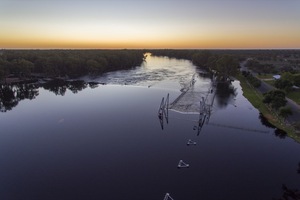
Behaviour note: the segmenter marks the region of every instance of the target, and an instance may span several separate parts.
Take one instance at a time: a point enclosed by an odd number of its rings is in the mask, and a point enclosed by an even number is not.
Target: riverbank
[[[269,109],[263,102],[263,97],[262,93],[258,92],[254,87],[249,84],[245,78],[241,74],[236,77],[240,82],[243,92],[243,94],[254,107],[258,109],[267,120],[273,125],[279,129],[280,129],[286,132],[288,136],[294,139],[295,141],[300,142],[300,133],[295,130],[293,126],[285,123],[283,119],[282,119]]]

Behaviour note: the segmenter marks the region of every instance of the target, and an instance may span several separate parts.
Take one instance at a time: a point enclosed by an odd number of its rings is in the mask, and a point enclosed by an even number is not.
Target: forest
[[[210,50],[152,50],[151,53],[157,56],[167,56],[172,58],[182,59],[186,59],[191,60],[194,65],[206,70],[216,73],[218,75],[219,81],[223,81],[228,79],[237,75],[239,66],[239,60],[240,60],[239,56],[230,54],[226,51]]]
[[[149,52],[156,56],[167,56],[171,58],[184,59],[191,60],[195,65],[208,70],[213,70],[218,72],[220,76],[225,78],[236,75],[239,62],[249,58],[254,59],[247,63],[249,68],[260,73],[279,73],[282,71],[294,73],[299,71],[294,66],[299,67],[300,63],[300,50],[191,50],[159,49],[129,50],[125,49],[123,50],[0,50],[0,81],[5,82],[6,78],[13,77],[21,79],[36,77],[48,77],[74,78],[86,75],[99,75],[106,72],[131,68],[136,66],[140,66],[145,59],[145,53]]]
[[[73,78],[85,75],[97,75],[109,71],[126,69],[140,65],[144,60],[144,51],[140,50],[2,50],[0,53],[0,79],[4,79],[10,76],[21,78],[27,78],[32,76],[32,75],[44,77],[68,77]]]

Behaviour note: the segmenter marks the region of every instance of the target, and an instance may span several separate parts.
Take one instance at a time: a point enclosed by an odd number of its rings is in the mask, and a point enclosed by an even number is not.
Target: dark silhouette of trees
[[[213,69],[216,70],[220,77],[223,77],[224,81],[225,80],[230,77],[236,76],[238,72],[238,68],[239,66],[238,62],[233,56],[227,55],[222,55],[216,62],[216,64]]]
[[[237,89],[233,87],[230,82],[222,82],[217,84],[216,92],[217,102],[220,107],[226,107],[230,101],[231,100],[237,95],[236,90]]]
[[[150,52],[155,56],[166,56],[170,58],[183,59],[192,60],[194,54],[199,52],[199,50],[186,50],[164,49],[155,49],[157,50],[152,49],[147,51]]]
[[[14,74],[16,74],[20,77],[25,77],[30,76],[31,72],[33,71],[34,65],[32,62],[22,58],[20,59],[14,59],[12,62],[12,66]]]
[[[267,73],[271,73],[275,74],[278,73],[278,72],[275,67],[271,64],[262,64],[257,60],[255,60],[251,59],[253,60],[248,60],[247,64],[246,62],[246,67],[254,71],[254,72],[266,74]]]
[[[196,53],[192,56],[192,60],[193,64],[195,64],[197,66],[208,69],[209,67],[209,60],[212,56],[212,53],[211,52],[207,50],[202,50],[204,51],[201,51],[197,53]]]
[[[30,84],[24,83],[20,84],[20,83],[16,85],[16,92],[17,90],[16,96],[19,101],[22,100],[27,99],[32,100],[37,96],[39,95],[39,91],[38,90],[39,86],[34,84]]]
[[[277,110],[281,107],[285,106],[287,102],[285,98],[285,92],[280,90],[272,90],[264,94],[264,97],[263,102],[270,105],[270,106],[276,110]]]
[[[17,106],[20,101],[26,99],[32,100],[33,99],[39,94],[38,91],[38,86],[33,84],[18,84],[14,85],[10,84],[11,85],[4,84],[6,85],[0,85],[0,110],[1,112],[5,112],[11,110],[16,106]]]
[[[294,85],[300,87],[300,74],[296,74],[295,76],[294,74]]]
[[[237,56],[226,54],[227,51],[220,51],[222,52],[216,51],[212,51],[215,53],[211,53],[213,52],[209,50],[153,50],[149,51],[154,55],[159,56],[164,56],[173,57],[179,59],[187,59],[192,61],[194,65],[195,65],[199,67],[208,71],[212,71],[212,70],[217,72],[219,78],[223,81],[227,80],[230,77],[237,75],[239,65]]]
[[[259,118],[262,124],[267,127],[270,128],[276,129],[275,128],[277,127],[273,125],[272,125],[265,116],[261,113],[259,113]]]
[[[68,81],[60,79],[54,79],[43,84],[42,86],[43,88],[52,92],[57,95],[59,95],[64,96],[67,90],[67,89],[74,93],[79,93],[77,92],[84,90],[88,85],[89,84],[82,80]],[[95,83],[91,85],[95,85],[98,83]]]
[[[84,81],[80,80],[77,80],[73,81],[66,81],[68,89],[74,93],[77,93],[82,90],[86,88],[88,84]]]
[[[56,95],[59,95],[64,96],[66,92],[67,88],[67,86],[66,81],[65,81],[61,79],[56,79],[54,80],[48,81],[42,85],[43,88],[52,92]]]
[[[31,100],[35,99],[39,94],[39,87],[43,87],[43,88],[52,92],[57,95],[61,95],[61,96],[65,95],[66,91],[69,90],[74,93],[79,93],[77,92],[84,90],[88,85],[92,88],[98,87],[98,83],[93,82],[87,83],[84,81],[79,80],[73,81],[67,81],[60,79],[55,79],[42,84],[30,84],[26,83],[10,84],[0,84],[0,112],[5,112],[11,110],[18,105],[19,102],[26,99]]]
[[[104,67],[105,66],[103,66],[97,61],[93,59],[89,59],[86,64],[87,66],[88,71],[92,74],[98,74],[103,71]]]
[[[91,89],[97,88],[99,84],[100,83],[94,82],[89,82],[88,84]]]
[[[19,77],[30,77],[31,73],[37,73],[42,74],[47,77],[63,77],[67,76],[72,77],[76,77],[89,74],[93,75],[115,70],[126,69],[140,65],[144,60],[144,50],[5,50],[0,57],[0,78],[4,78],[8,74],[13,74]]]
[[[284,72],[281,76],[281,78],[275,81],[275,84],[274,84],[276,88],[284,90],[288,93],[289,92],[292,90],[294,85],[299,87],[300,85],[300,74],[293,74],[289,72]]]
[[[0,85],[0,110],[1,112],[5,112],[12,109],[14,107],[18,104],[18,100],[15,94],[14,87],[11,85]]]
[[[276,128],[274,134],[275,132],[275,136],[279,137],[281,139],[285,139],[287,135],[288,134],[284,131],[280,129]]]
[[[283,193],[281,197],[279,198],[273,198],[273,200],[300,200],[300,190],[298,189],[293,189],[289,188],[284,184],[282,184],[282,189]],[[297,172],[300,174],[300,163],[299,161],[298,166]]]
[[[4,59],[0,57],[0,81],[5,79],[9,72],[9,69],[10,63]]]
[[[284,183],[282,186],[283,194],[281,198],[278,200],[300,200],[300,191],[296,189],[289,189]]]
[[[253,74],[248,71],[242,71],[242,74],[248,81],[252,86],[257,88],[261,86],[261,81],[257,78],[252,75]]]
[[[293,114],[293,113],[290,107],[281,107],[279,110],[279,115],[285,119],[289,116]]]
[[[287,92],[291,91],[293,85],[292,81],[289,80],[279,79],[277,80],[276,80],[274,84],[276,88],[284,90]]]

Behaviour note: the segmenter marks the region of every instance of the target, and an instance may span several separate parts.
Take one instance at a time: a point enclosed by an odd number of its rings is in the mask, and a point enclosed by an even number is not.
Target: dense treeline
[[[259,74],[274,74],[288,72],[295,74],[300,73],[300,50],[285,50],[287,49],[277,50],[178,50],[167,49],[163,50],[153,50],[149,51],[154,55],[172,57],[180,59],[187,59],[192,61],[194,65],[210,70],[214,70],[222,74],[220,76],[235,76],[236,72],[236,63],[248,59],[246,66],[253,71]],[[258,86],[258,81],[252,79],[253,83]]]
[[[18,77],[27,77],[34,73],[42,74],[46,76],[58,77],[59,76],[65,76],[74,77],[89,74],[100,74],[104,72],[131,68],[140,65],[144,60],[144,51],[140,50],[2,50],[0,53],[0,79],[12,74]]]
[[[0,50],[0,79],[12,75],[19,77],[29,77],[32,73],[41,74],[50,77],[65,76],[74,77],[89,74],[100,74],[104,72],[129,68],[140,65],[143,61],[145,52],[150,52],[154,55],[159,56],[167,56],[172,58],[191,60],[195,65],[212,70],[216,70],[224,76],[233,76],[236,72],[236,63],[250,57],[254,59],[249,64],[249,68],[254,68],[263,73],[272,71],[275,73],[273,65],[261,64],[256,60],[280,60],[290,58],[294,58],[288,61],[297,63],[300,62],[300,50],[184,50],[164,49],[162,50]],[[229,61],[232,62],[230,67],[228,66]],[[227,64],[222,63],[224,60]]]
[[[261,81],[257,78],[252,75],[253,74],[248,71],[242,71],[242,74],[248,81],[253,87],[257,88],[261,86]]]
[[[181,59],[192,60],[193,55],[198,52],[200,51],[198,50],[185,50],[167,49],[156,49],[154,50],[148,50],[150,51],[152,55],[157,56],[166,56],[172,58]]]
[[[201,67],[202,69],[206,69],[208,71],[213,71],[217,74],[220,81],[226,80],[231,77],[236,75],[238,72],[239,62],[238,64],[239,59],[238,57],[228,54],[227,55],[225,50],[222,54],[220,51],[212,50],[214,51],[206,50],[155,50],[151,51],[152,55],[173,57],[179,59],[187,59],[192,61],[194,65]]]
[[[293,63],[298,64],[300,63],[300,50],[294,49],[282,49],[274,50],[268,49],[262,50],[258,50],[252,49],[254,50],[231,50],[227,49],[221,50],[223,49],[215,50],[182,50],[166,49],[164,50],[150,50],[151,53],[158,56],[165,56],[172,57],[180,59],[187,59],[192,60],[192,56],[196,53],[198,53],[202,51],[210,51],[212,54],[217,55],[230,55],[234,57],[240,61],[242,61],[248,58],[252,58],[257,60],[260,61],[281,61],[285,59],[293,58],[294,59],[288,61]]]
[[[262,73],[265,74],[270,73],[275,74],[279,72],[272,64],[261,64],[259,61],[251,59],[252,60],[248,60],[246,64],[246,67],[258,73]]]

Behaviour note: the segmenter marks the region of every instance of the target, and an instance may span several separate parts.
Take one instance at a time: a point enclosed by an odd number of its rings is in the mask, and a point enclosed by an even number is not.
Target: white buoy
[[[189,166],[190,165],[184,162],[182,161],[184,160],[180,160],[178,164],[178,168],[188,168]]]
[[[195,142],[190,139],[189,139],[187,143],[188,147],[190,145],[196,145],[198,143]]]
[[[167,193],[166,194],[164,198],[164,200],[175,200],[169,195],[171,194]]]

